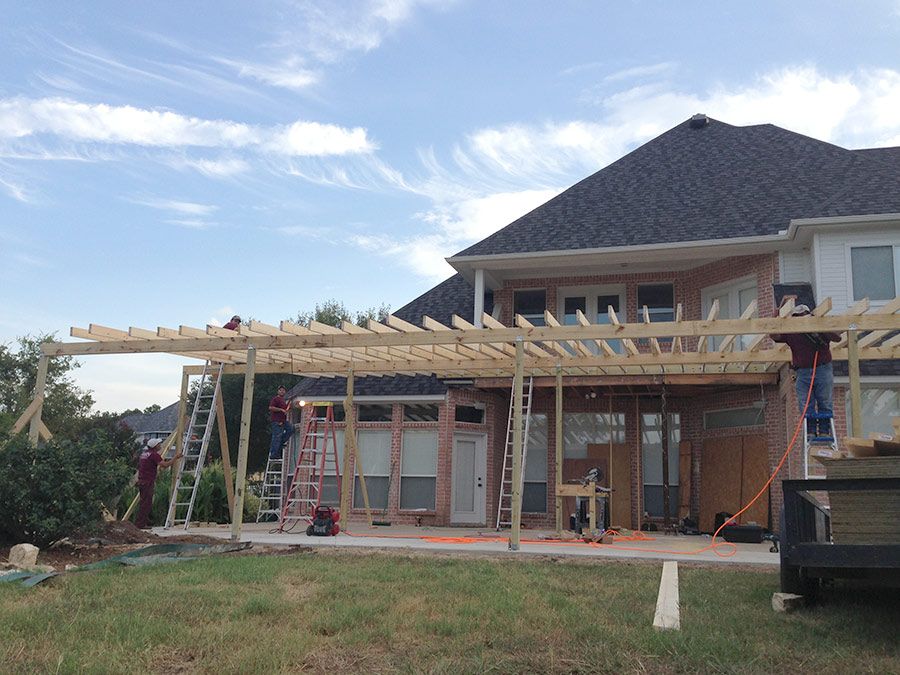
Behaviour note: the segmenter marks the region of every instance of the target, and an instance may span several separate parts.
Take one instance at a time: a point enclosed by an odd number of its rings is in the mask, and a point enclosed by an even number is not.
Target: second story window
[[[893,299],[897,294],[897,290],[900,285],[900,246],[876,246],[850,247],[852,295],[854,301],[866,298],[874,302],[884,301]]]
[[[637,299],[637,321],[641,323],[644,319],[643,310],[644,306],[648,307],[650,322],[669,322],[674,321],[674,287],[670,282],[663,284],[644,284],[638,286]]]
[[[520,290],[514,292],[513,305],[513,314],[520,314],[535,326],[545,326],[544,312],[546,308],[546,290],[540,289],[538,290]]]

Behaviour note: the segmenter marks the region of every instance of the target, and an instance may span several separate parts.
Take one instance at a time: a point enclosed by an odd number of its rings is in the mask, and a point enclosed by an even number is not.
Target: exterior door
[[[451,522],[457,524],[486,524],[486,437],[482,434],[466,434],[460,433],[454,435],[452,465]]]

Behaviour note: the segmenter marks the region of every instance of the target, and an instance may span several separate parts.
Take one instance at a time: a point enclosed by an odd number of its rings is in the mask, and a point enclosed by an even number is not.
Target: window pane
[[[366,404],[358,406],[358,421],[363,422],[390,422],[392,419],[392,404]]]
[[[437,431],[404,431],[402,439],[401,468],[403,476],[436,476],[437,458]]]
[[[337,451],[339,471],[343,469],[344,430],[342,429],[335,429],[335,438]],[[326,461],[324,474],[327,476],[331,476],[335,475],[334,463],[332,459],[330,441],[327,447],[328,455]],[[296,438],[300,438],[301,434],[298,434]]]
[[[423,422],[438,421],[439,413],[439,404],[406,404],[403,406],[404,412],[404,421],[415,422]]]
[[[523,490],[522,511],[529,513],[545,513],[547,510],[547,486],[546,482],[525,482]]]
[[[546,445],[542,446],[528,444],[524,475],[525,482],[547,481],[548,459],[548,450]]]
[[[542,289],[538,290],[514,291],[514,314],[521,314],[535,325],[545,326],[544,319],[544,313],[546,306],[546,291]]]
[[[709,411],[704,413],[704,425],[705,429],[716,429],[749,426],[755,426],[764,424],[763,408],[749,407],[733,409],[714,411]]]
[[[333,415],[334,421],[338,422],[345,421],[345,416],[344,409],[342,404],[333,404],[331,407],[333,411]],[[313,416],[319,419],[325,419],[329,406],[313,406]]]
[[[900,416],[900,388],[873,388],[866,387],[861,390],[862,427],[866,434],[875,433],[893,434],[892,419],[896,416]],[[850,406],[850,397],[846,396],[846,404],[847,418],[849,421],[851,415]]]
[[[435,506],[435,489],[436,479],[424,477],[402,477],[401,483],[400,508],[405,510],[412,509],[434,510]]]
[[[457,405],[455,412],[455,421],[480,424],[484,424],[484,409],[473,406]]]
[[[564,297],[564,316],[563,325],[578,325],[577,316],[577,310],[584,312],[586,311],[586,298],[583,296]]]
[[[851,247],[851,266],[854,301],[867,297],[871,300],[888,300],[894,298],[896,294],[894,270],[893,265],[893,250],[891,246],[879,246],[875,247]]]
[[[610,429],[609,414],[587,413],[570,413],[563,416],[564,457],[570,459],[583,459],[587,457],[587,445],[592,444],[609,443],[611,434],[614,443],[624,443],[624,414],[618,413],[613,414],[612,424],[614,428]]]
[[[659,517],[664,517],[664,502],[663,487],[660,485],[645,485],[644,492],[644,510],[652,516]],[[670,485],[670,517],[677,519],[677,513],[679,501],[679,485]]]
[[[337,487],[337,479],[335,475],[324,475],[323,480],[322,491],[320,500],[322,504],[332,506],[339,506],[339,497]]]
[[[614,294],[612,295],[600,295],[597,299],[597,307],[598,321],[603,318],[603,323],[609,323],[608,309],[611,305],[615,313],[619,315],[620,309],[620,294]]]
[[[674,290],[672,284],[648,284],[638,286],[638,318],[643,321],[643,307],[647,305],[651,322],[674,321]]]
[[[371,475],[378,476],[389,476],[390,466],[391,432],[387,430],[359,430],[358,435],[358,462],[362,467],[364,473],[367,478]]]
[[[661,415],[655,414],[643,414],[641,439],[644,481],[645,485],[662,485],[663,480],[662,461]],[[679,484],[679,459],[678,444],[680,440],[680,416],[676,414],[669,414],[669,482],[670,486]]]
[[[371,509],[385,511],[387,509],[388,497],[389,480],[387,476],[371,476],[367,474],[365,477],[367,491]],[[359,476],[355,478],[353,497],[353,508],[357,508],[361,509],[365,507]]]

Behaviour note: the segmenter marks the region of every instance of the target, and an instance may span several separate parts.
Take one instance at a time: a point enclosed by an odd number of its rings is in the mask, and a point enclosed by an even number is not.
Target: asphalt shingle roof
[[[900,163],[896,148],[852,151],[768,124],[739,127],[711,119],[707,126],[692,129],[688,120],[645,144],[492,235],[462,251],[457,256],[490,255],[707,240],[774,234],[787,228],[791,219],[900,212]]]
[[[134,432],[138,433],[171,432],[177,427],[178,408],[179,404],[176,402],[154,413],[144,414],[134,414],[123,417],[119,422],[121,425],[126,426]]]
[[[456,314],[471,321],[474,308],[474,287],[459,274],[455,274],[394,312],[395,316],[416,325],[421,325],[422,318],[425,314],[447,326],[451,325],[452,316]],[[490,314],[493,308],[492,295],[488,294],[485,300],[485,311]]]

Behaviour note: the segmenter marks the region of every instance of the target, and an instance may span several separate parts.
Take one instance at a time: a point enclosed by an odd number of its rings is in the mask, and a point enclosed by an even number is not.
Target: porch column
[[[30,421],[29,432],[29,440],[32,445],[37,446],[40,432],[43,403],[43,399],[45,392],[49,360],[49,356],[42,354],[39,358],[36,376],[36,381],[34,393],[34,398],[40,400]]]
[[[234,506],[231,527],[231,541],[240,542],[247,468],[249,441],[255,373],[256,349],[252,344],[248,348],[240,423],[239,441]]]
[[[522,411],[523,397],[523,376],[524,342],[521,336],[516,338],[516,349],[514,383],[514,410],[513,447],[512,451],[513,459],[511,495],[511,529],[509,541],[509,550],[518,552],[520,545],[520,534],[522,503],[522,469],[523,429]]]
[[[851,324],[848,333],[848,361],[849,393],[851,402],[850,433],[851,437],[862,437],[864,433],[862,422],[861,403],[861,390],[858,345],[858,332],[856,324]]]
[[[556,370],[555,448],[555,510],[557,537],[561,539],[562,533],[563,518],[562,511],[562,498],[558,492],[558,488],[562,483],[563,445],[563,423],[562,425],[563,406],[562,369],[557,365]]]
[[[484,296],[485,292],[484,269],[476,269],[474,283],[474,310],[473,323],[476,328],[483,328],[482,316],[484,311]]]

